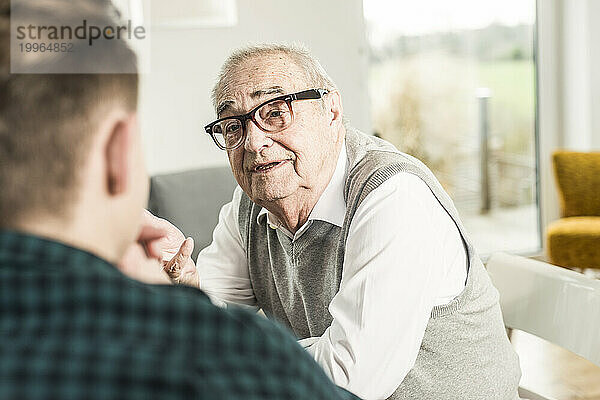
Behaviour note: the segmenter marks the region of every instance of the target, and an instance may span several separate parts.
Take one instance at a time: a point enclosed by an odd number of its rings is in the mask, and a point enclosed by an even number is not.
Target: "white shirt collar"
[[[337,226],[342,227],[344,219],[346,208],[344,197],[344,188],[347,160],[346,146],[344,141],[341,148],[335,170],[327,186],[311,212],[306,223],[298,231],[296,236],[303,231],[310,221],[315,220],[321,220]],[[287,231],[281,224],[276,216],[263,207],[257,217],[258,224],[262,216],[267,214],[267,223],[274,228],[281,228]]]

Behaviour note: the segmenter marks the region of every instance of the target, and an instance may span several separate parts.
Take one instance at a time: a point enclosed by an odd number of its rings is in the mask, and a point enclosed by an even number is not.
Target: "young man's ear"
[[[130,117],[126,117],[116,120],[109,133],[108,139],[106,143],[105,153],[106,161],[106,181],[108,193],[111,195],[116,196],[124,192],[127,189],[130,164],[129,160],[133,138],[133,119]]]

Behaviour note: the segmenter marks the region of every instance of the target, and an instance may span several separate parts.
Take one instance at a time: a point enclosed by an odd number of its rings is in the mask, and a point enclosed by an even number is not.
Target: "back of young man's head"
[[[143,207],[147,198],[148,184],[142,156],[136,115],[138,86],[136,56],[123,40],[101,41],[94,43],[94,56],[78,51],[78,46],[87,46],[80,41],[60,40],[69,46],[72,52],[56,52],[11,54],[11,13],[9,0],[0,1],[0,229],[16,229],[64,239],[87,248],[115,261],[136,235]],[[115,10],[109,0],[13,0],[13,26],[81,25],[82,21],[99,26],[114,26]],[[98,73],[47,73],[43,71],[73,71],[73,67]],[[134,73],[102,73],[103,69],[114,71],[115,64]],[[14,70],[20,68],[37,73],[11,73],[11,56]]]

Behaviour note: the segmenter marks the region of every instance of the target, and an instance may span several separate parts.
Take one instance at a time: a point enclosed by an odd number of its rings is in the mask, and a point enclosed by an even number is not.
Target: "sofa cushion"
[[[194,261],[199,251],[210,244],[212,240],[212,233],[218,221],[219,212],[222,206],[231,201],[236,182],[229,167],[215,167],[155,176],[151,178],[151,183],[149,205],[149,210],[154,214],[169,221],[179,228],[187,236],[191,236],[195,242],[193,257]]]

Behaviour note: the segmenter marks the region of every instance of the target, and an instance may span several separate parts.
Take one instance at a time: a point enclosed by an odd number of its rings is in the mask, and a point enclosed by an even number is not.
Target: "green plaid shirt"
[[[222,310],[214,307],[203,293],[193,288],[143,284],[125,277],[114,266],[91,254],[56,242],[14,232],[0,231],[0,399],[183,399],[355,399],[353,395],[333,385],[311,357],[281,328],[262,318],[239,309]]]

